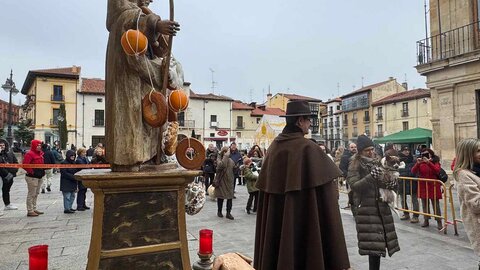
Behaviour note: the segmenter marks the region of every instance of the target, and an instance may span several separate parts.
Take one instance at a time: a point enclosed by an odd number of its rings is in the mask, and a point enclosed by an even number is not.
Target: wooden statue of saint
[[[108,0],[107,25],[109,35],[106,58],[106,82],[105,86],[106,104],[106,152],[107,160],[112,166],[112,171],[137,171],[141,165],[147,163],[156,157],[159,140],[160,128],[153,128],[143,121],[142,114],[142,98],[152,90],[152,85],[158,92],[162,87],[162,66],[167,51],[165,43],[155,41],[162,35],[175,35],[179,28],[179,24],[173,21],[163,20],[157,15],[153,13],[146,14],[143,10],[150,4],[151,0]],[[145,56],[129,56],[123,50],[120,42],[123,33],[130,29],[136,29],[140,30],[148,39],[149,47]],[[183,72],[177,72],[174,82],[170,82],[170,87],[183,87]],[[172,71],[181,71],[181,65],[172,58],[169,67],[171,75]],[[164,51],[165,55],[159,55],[158,51]]]

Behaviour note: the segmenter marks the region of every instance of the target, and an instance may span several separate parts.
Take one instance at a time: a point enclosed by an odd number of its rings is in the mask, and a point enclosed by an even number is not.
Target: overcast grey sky
[[[212,73],[209,69],[214,69],[215,92],[248,102],[253,101],[262,102],[269,86],[273,94],[280,92],[300,94],[326,100],[335,96],[345,94],[362,85],[362,76],[365,85],[383,81],[392,76],[402,83],[406,77],[410,87],[425,87],[425,79],[417,74],[415,67],[416,52],[415,41],[425,38],[423,1],[419,0],[251,0],[236,1],[219,0],[176,0],[175,5],[175,18],[181,25],[181,29],[174,41],[173,53],[183,66],[186,80],[192,83],[192,90],[201,93],[211,92]],[[4,83],[12,67],[17,88],[21,88],[29,70],[62,67],[77,65],[82,67],[82,77],[104,78],[105,53],[108,34],[105,25],[107,0],[2,0],[0,4],[2,32],[0,36],[0,83]],[[164,18],[168,17],[168,0],[155,0],[150,8]],[[2,91],[1,98],[8,101],[7,95]],[[20,94],[14,98],[15,103],[22,98]]]

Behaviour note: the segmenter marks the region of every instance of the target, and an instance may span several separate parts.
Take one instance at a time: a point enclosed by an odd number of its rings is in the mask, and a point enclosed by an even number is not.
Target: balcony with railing
[[[340,127],[340,121],[335,121],[334,123],[335,127]]]
[[[50,119],[50,126],[58,126],[58,119],[54,118],[52,119]]]
[[[63,102],[65,99],[64,95],[51,95],[51,101],[54,101]]]
[[[348,125],[348,118],[344,118],[343,123],[344,125]]]
[[[356,118],[352,118],[352,124],[355,125],[358,123],[358,119]]]
[[[333,140],[333,135],[331,134],[329,134],[328,137],[329,140]]]
[[[335,140],[339,140],[340,138],[340,134],[335,134],[334,137]]]
[[[333,122],[329,122],[329,126],[328,124],[329,127],[333,127]]]
[[[479,27],[479,22],[475,22],[470,24],[429,37],[416,42],[417,52],[417,64],[420,65],[426,64],[472,52],[478,49],[478,40],[477,42]]]
[[[409,115],[409,114],[408,110],[403,110],[403,109],[399,112],[401,113],[401,117],[408,117]]]
[[[364,116],[363,119],[364,123],[369,123],[370,121],[370,117],[368,116]]]
[[[328,113],[329,116],[333,116],[333,110],[329,110]]]
[[[92,120],[92,126],[95,127],[101,127],[105,126],[105,122],[103,118],[99,118]]]
[[[183,120],[179,120],[179,127],[184,128],[194,128],[195,126],[195,120],[185,120],[181,119]]]
[[[380,138],[384,136],[384,132],[382,131],[378,131],[376,132],[375,133],[375,137]]]
[[[376,120],[379,121],[379,120],[383,120],[383,114],[377,114]]]
[[[245,122],[239,122],[237,121],[236,125],[236,129],[245,129]]]

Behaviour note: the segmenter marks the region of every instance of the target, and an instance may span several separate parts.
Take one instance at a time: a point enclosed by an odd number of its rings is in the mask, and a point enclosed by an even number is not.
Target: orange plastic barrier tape
[[[58,168],[62,169],[63,168],[77,168],[81,169],[86,168],[110,168],[110,164],[12,164],[0,163],[0,168],[21,168],[36,169],[40,168],[45,169]]]

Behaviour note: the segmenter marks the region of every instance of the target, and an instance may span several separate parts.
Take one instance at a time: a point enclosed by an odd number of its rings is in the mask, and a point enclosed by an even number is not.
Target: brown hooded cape
[[[301,132],[295,133],[282,133],[277,137],[269,148],[260,173],[257,183],[259,190],[259,203],[257,215],[254,258],[254,266],[256,270],[279,269],[310,269],[323,270],[346,269],[350,267],[338,204],[336,187],[333,180],[342,174],[328,156],[313,142],[305,138]]]

